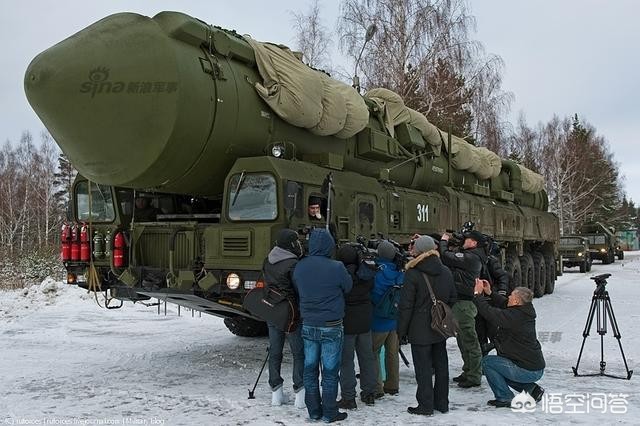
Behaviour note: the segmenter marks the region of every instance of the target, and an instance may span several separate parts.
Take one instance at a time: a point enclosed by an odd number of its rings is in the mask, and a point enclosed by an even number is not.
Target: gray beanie
[[[430,250],[436,249],[436,244],[434,239],[429,236],[425,235],[419,237],[414,243],[413,247],[416,254],[421,254]]]
[[[385,259],[389,260],[393,260],[397,254],[397,250],[393,244],[385,240],[380,243],[377,248],[378,256]]]

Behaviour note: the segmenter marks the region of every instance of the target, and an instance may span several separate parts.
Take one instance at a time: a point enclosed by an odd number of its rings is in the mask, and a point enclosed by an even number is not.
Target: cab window
[[[76,215],[78,221],[107,222],[113,222],[115,219],[115,210],[110,187],[106,185],[102,185],[86,181],[78,183],[75,188],[76,196]]]
[[[277,216],[277,191],[275,178],[269,174],[251,173],[242,172],[232,176],[229,182],[227,205],[228,216],[230,220],[239,221],[274,220]]]

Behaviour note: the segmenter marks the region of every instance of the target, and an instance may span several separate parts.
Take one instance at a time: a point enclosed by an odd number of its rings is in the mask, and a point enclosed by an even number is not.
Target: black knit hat
[[[296,231],[286,228],[279,231],[277,235],[276,244],[279,247],[290,252],[294,252],[298,250],[298,245],[297,243],[298,239],[298,235]]]
[[[486,244],[487,240],[486,236],[482,233],[478,231],[474,230],[464,233],[464,237],[467,238],[472,239],[476,241],[478,246],[483,246]]]
[[[308,204],[309,206],[314,205],[321,205],[322,203],[322,199],[319,197],[315,196],[311,196],[309,199],[309,203]]]
[[[343,244],[338,250],[336,255],[336,259],[342,262],[346,265],[354,264],[358,264],[358,253],[356,249],[352,245],[348,244]]]

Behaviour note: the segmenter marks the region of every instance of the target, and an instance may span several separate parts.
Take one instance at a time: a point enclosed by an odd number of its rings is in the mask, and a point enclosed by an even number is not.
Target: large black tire
[[[534,269],[533,258],[529,252],[525,252],[520,259],[522,274],[522,281],[521,285],[528,288],[532,291],[534,291],[534,283],[535,279],[534,274]]]
[[[239,316],[234,317],[229,317],[224,319],[224,323],[231,333],[238,336],[245,337],[259,337],[268,335],[268,328],[266,323],[261,321],[257,321],[250,318]]]
[[[586,272],[590,272],[591,270],[592,264],[592,260],[590,259],[589,258],[586,262]]]
[[[534,277],[534,297],[541,297],[545,294],[547,274],[546,273],[546,265],[544,257],[542,253],[537,251],[533,251]]]
[[[610,262],[608,263],[615,263],[615,254],[613,250],[612,249],[609,253],[609,258]]]
[[[554,256],[550,253],[545,253],[544,256],[546,265],[547,279],[545,285],[545,294],[552,294],[555,288],[556,274],[556,264]]]
[[[520,261],[515,253],[511,252],[507,253],[505,261],[505,269],[508,274],[509,278],[509,283],[508,290],[509,294],[515,287],[521,286],[522,274]]]
[[[579,269],[581,273],[585,273],[587,268],[587,261],[585,260],[579,265]]]
[[[618,260],[623,260],[624,258],[624,253],[623,251],[619,251],[617,256],[618,258]]]

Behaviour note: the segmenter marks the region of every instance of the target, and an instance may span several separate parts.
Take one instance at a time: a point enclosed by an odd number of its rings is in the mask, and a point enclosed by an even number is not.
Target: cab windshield
[[[275,178],[271,174],[249,173],[244,172],[233,175],[229,182],[227,205],[228,216],[230,220],[239,221],[274,220],[277,216],[277,195]]]
[[[115,219],[115,210],[110,187],[106,185],[102,185],[86,181],[76,184],[76,213],[78,221],[107,222],[113,222]]]
[[[606,244],[605,237],[604,235],[592,235],[586,237],[588,241],[591,245]]]
[[[561,238],[560,241],[560,245],[567,246],[577,245],[581,245],[584,243],[583,242],[582,238]]]

